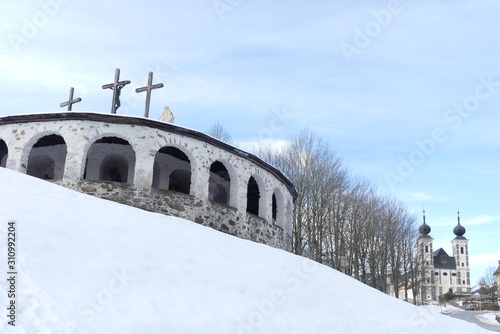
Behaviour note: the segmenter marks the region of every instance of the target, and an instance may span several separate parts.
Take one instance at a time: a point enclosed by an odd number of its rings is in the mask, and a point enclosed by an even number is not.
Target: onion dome
[[[460,223],[459,211],[458,213],[458,225],[453,229],[453,233],[458,237],[463,237],[464,233],[465,235],[466,230]]]
[[[425,211],[423,211],[423,223],[419,228],[419,233],[423,235],[423,236],[427,236],[431,231],[431,230],[430,226],[426,224],[425,217]]]

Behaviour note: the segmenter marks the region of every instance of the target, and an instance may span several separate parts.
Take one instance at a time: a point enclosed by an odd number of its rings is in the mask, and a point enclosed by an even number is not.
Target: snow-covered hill
[[[205,333],[287,333],[485,333],[477,326],[421,309],[387,296],[329,268],[295,255],[263,245],[235,238],[185,220],[155,214],[81,194],[0,167],[0,306],[0,333],[40,333],[141,333]],[[17,286],[16,291],[16,328],[8,325],[8,304],[7,233],[9,219],[16,219]]]

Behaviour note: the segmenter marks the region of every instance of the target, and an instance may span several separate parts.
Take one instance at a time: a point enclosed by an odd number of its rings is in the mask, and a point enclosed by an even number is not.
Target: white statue
[[[166,106],[163,111],[159,118],[159,122],[160,121],[168,123],[174,123],[174,116],[168,106]]]

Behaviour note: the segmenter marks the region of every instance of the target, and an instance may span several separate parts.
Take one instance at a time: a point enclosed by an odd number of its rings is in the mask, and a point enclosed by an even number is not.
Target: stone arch
[[[8,148],[4,140],[0,139],[0,167],[6,167],[7,157],[8,159]]]
[[[130,183],[134,183],[134,172],[136,156],[135,152],[130,144],[126,139],[111,135],[109,136],[104,136],[92,143],[89,148],[87,153],[84,173],[83,178],[90,180],[100,180],[117,182]]]
[[[227,205],[229,205],[231,198],[231,179],[229,171],[224,163],[219,160],[214,161],[210,166],[209,185],[209,200]]]
[[[26,174],[42,179],[53,180],[59,180],[63,178],[67,151],[67,146],[63,136],[56,134],[51,134],[40,137],[31,148],[28,155],[28,160]]]
[[[153,188],[166,189],[188,194],[190,195],[192,174],[191,169],[191,162],[187,155],[180,149],[172,146],[164,146],[156,153],[153,168],[153,179],[152,186]]]

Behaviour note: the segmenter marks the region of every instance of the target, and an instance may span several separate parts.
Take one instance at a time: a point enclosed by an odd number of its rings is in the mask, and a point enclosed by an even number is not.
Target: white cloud
[[[407,194],[408,199],[414,201],[424,201],[443,202],[449,202],[450,200],[449,198],[439,197],[433,196],[424,192],[413,192]]]
[[[464,224],[471,225],[476,225],[488,223],[493,221],[496,220],[496,217],[490,216],[484,215],[486,216],[478,216],[467,219],[463,221]]]
[[[246,151],[250,152],[254,152],[258,149],[260,148],[264,148],[281,149],[286,146],[288,142],[287,140],[279,139],[269,139],[265,140],[258,140],[242,141],[236,142],[236,146]]]
[[[500,259],[500,252],[496,252],[498,253],[489,253],[477,255],[472,255],[469,257],[471,265],[472,264],[488,264],[494,266],[498,265],[497,264]]]

